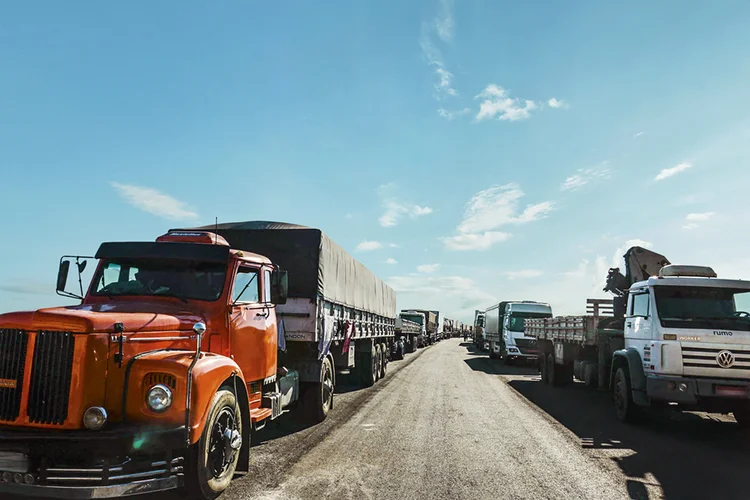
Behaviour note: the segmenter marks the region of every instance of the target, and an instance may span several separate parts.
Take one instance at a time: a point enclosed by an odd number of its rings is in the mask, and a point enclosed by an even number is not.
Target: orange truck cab
[[[180,488],[193,498],[214,499],[226,489],[236,471],[248,471],[251,433],[293,407],[315,422],[323,420],[332,408],[336,369],[355,370],[368,386],[384,374],[393,338],[395,299],[393,291],[316,229],[277,223],[250,222],[227,233],[233,246],[222,235],[206,230],[173,230],[151,242],[102,243],[94,258],[99,259],[86,294],[78,280],[68,288],[69,274],[79,279],[87,261],[85,257],[63,257],[57,281],[58,293],[80,299],[80,305],[0,314],[0,495],[15,494],[62,498],[107,498]],[[264,255],[252,252],[254,246],[271,250]],[[289,274],[279,266],[287,262],[295,272]],[[333,261],[343,267],[323,269]],[[281,262],[272,262],[275,253]]]

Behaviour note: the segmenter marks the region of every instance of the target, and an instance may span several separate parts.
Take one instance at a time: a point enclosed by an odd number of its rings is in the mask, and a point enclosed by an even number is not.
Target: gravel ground
[[[519,498],[550,499],[685,498],[749,498],[750,436],[740,431],[732,418],[694,413],[658,416],[639,426],[622,425],[614,417],[608,394],[586,389],[580,382],[560,389],[542,385],[534,368],[502,365],[454,338],[407,356],[407,360],[390,363],[388,376],[367,390],[339,381],[333,410],[325,422],[314,427],[298,423],[290,413],[256,434],[250,473],[234,481],[223,500],[330,499],[473,499]],[[142,500],[172,500],[183,497],[175,494],[141,496]]]

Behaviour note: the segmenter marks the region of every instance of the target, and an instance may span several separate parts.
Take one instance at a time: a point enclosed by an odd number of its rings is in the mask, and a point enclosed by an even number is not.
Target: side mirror
[[[57,280],[56,290],[59,294],[59,292],[65,292],[65,289],[71,261],[67,260],[61,260],[58,273]]]
[[[279,270],[273,270],[271,277],[271,302],[278,305],[287,303],[288,295],[288,275],[287,271]]]

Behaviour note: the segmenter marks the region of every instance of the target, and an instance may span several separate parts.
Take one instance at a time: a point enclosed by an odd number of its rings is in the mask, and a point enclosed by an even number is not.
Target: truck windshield
[[[404,319],[418,323],[420,326],[423,325],[424,320],[423,316],[415,315],[406,315],[402,314],[401,317]]]
[[[131,260],[105,260],[94,278],[93,296],[170,296],[185,299],[212,301],[219,299],[223,290],[226,274],[226,270],[224,264],[198,262],[183,260],[135,259]]]
[[[550,313],[519,312],[513,312],[510,316],[507,329],[514,332],[524,332],[524,325],[525,319],[530,318],[548,318],[552,316]]]
[[[656,286],[654,290],[659,319],[663,327],[705,329],[703,328],[721,328],[750,331],[750,290],[742,289],[703,287],[688,287]]]

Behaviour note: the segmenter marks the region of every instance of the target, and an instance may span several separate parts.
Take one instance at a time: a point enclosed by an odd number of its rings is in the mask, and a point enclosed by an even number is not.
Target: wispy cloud
[[[467,277],[457,276],[411,275],[407,276],[397,276],[386,279],[388,283],[399,295],[399,300],[408,301],[409,307],[441,310],[449,317],[472,317],[474,309],[487,307],[488,305],[496,302],[495,297],[483,291],[481,285]]]
[[[487,231],[482,233],[464,234],[460,234],[455,236],[440,238],[444,244],[446,249],[452,251],[459,251],[476,250],[481,251],[489,249],[493,244],[505,241],[511,237],[509,233],[494,231]]]
[[[441,0],[438,15],[430,22],[423,22],[419,40],[420,47],[427,63],[434,71],[437,81],[434,86],[433,96],[438,100],[456,96],[459,94],[454,86],[454,75],[446,66],[441,52],[434,41],[435,35],[441,42],[450,43],[454,37],[455,24],[452,12],[453,2],[449,0]]]
[[[439,116],[448,120],[452,120],[470,113],[471,109],[467,107],[460,110],[454,111],[449,111],[443,108],[439,108],[437,112]]]
[[[507,271],[502,274],[511,280],[522,279],[529,279],[539,277],[543,275],[543,272],[539,270],[529,269],[513,271]]]
[[[440,7],[438,15],[434,21],[435,30],[442,41],[448,43],[452,41],[455,29],[455,24],[453,16],[453,0],[440,0]]]
[[[655,178],[655,181],[660,181],[678,174],[692,167],[692,163],[684,162],[672,167],[663,169],[659,172]]]
[[[196,218],[197,214],[189,209],[186,204],[153,188],[115,182],[109,183],[126,202],[141,210],[166,219],[173,220],[183,220]]]
[[[387,258],[385,262],[387,264],[393,265],[398,264],[398,261],[396,259],[392,258]]]
[[[52,286],[39,283],[32,284],[28,283],[12,284],[6,284],[0,285],[0,291],[16,294],[35,295],[49,295],[54,291]]]
[[[480,105],[480,108],[476,116],[476,120],[494,119],[512,121],[527,119],[531,117],[531,112],[537,109],[538,105],[533,101],[509,97],[507,90],[495,84],[490,84],[479,94],[474,99],[483,99]]]
[[[714,212],[707,212],[703,213],[691,213],[686,215],[684,229],[694,229],[701,226],[701,223],[709,221],[715,214]]]
[[[527,206],[523,211],[519,213],[519,201],[525,195],[518,184],[513,183],[501,186],[494,186],[476,193],[467,204],[463,218],[457,229],[462,233],[475,233],[492,230],[503,225],[512,224],[522,224],[546,217],[554,209],[553,202],[547,201]]]
[[[611,177],[612,172],[608,167],[608,161],[604,161],[595,167],[577,170],[576,173],[566,178],[560,187],[560,191],[575,191],[590,183]]]
[[[554,96],[547,101],[547,104],[549,107],[554,109],[569,108],[569,106],[565,101],[556,99]]]
[[[486,250],[496,243],[506,241],[511,235],[505,232],[496,230],[502,226],[513,224],[524,224],[547,217],[554,209],[554,203],[549,201],[528,205],[521,211],[519,207],[519,203],[524,194],[519,185],[513,183],[502,186],[494,186],[476,193],[466,205],[465,211],[462,220],[457,227],[458,235],[441,239],[447,250]]]
[[[391,248],[399,248],[399,245],[394,243],[390,243],[388,246]]]
[[[384,227],[389,227],[396,226],[404,216],[414,219],[432,213],[433,209],[427,206],[422,206],[404,201],[404,195],[399,196],[400,189],[393,183],[389,183],[379,186],[378,191],[384,211],[379,220],[380,225]]]
[[[426,264],[417,266],[417,271],[421,273],[425,273],[428,274],[433,273],[439,269],[440,265],[440,264],[435,263],[437,264]]]
[[[366,240],[359,243],[356,247],[356,251],[371,251],[383,248],[383,246],[380,242],[376,241],[370,241]]]
[[[642,131],[641,131],[634,134],[633,139],[636,139],[646,134],[646,132]]]

